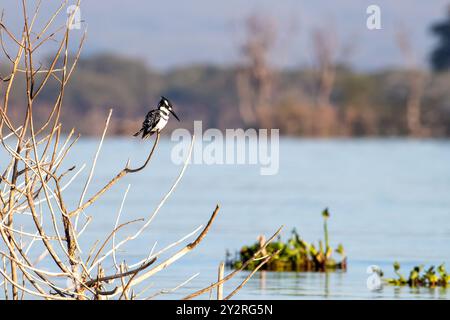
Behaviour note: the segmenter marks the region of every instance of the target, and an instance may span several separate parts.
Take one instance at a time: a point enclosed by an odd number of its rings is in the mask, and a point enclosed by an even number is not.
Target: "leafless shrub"
[[[274,76],[272,67],[269,61],[269,55],[275,44],[277,37],[276,23],[271,17],[255,14],[248,17],[245,21],[245,39],[240,49],[244,60],[244,64],[237,73],[236,81],[239,99],[239,110],[244,123],[249,126],[258,124],[262,127],[269,127],[270,123],[272,96]]]
[[[406,66],[408,91],[406,105],[406,122],[409,135],[417,137],[428,135],[428,130],[424,126],[421,119],[422,109],[421,102],[423,97],[425,84],[425,74],[417,67],[417,59],[413,48],[411,44],[410,37],[407,31],[401,28],[398,31],[396,35],[396,40],[399,48],[406,62]]]

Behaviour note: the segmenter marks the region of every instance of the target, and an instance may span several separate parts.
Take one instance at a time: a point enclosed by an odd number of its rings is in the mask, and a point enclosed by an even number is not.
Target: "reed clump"
[[[447,272],[444,264],[437,266],[431,265],[430,267],[426,268],[422,265],[415,266],[411,269],[407,278],[400,273],[400,265],[398,262],[394,262],[393,266],[395,274],[397,275],[397,278],[388,278],[384,279],[387,284],[397,286],[424,287],[434,288],[435,287],[442,287],[446,288],[450,282],[450,276]]]
[[[322,211],[322,216],[324,220],[324,239],[319,241],[317,246],[302,239],[295,228],[292,230],[290,238],[283,242],[280,237],[275,241],[267,245],[265,250],[260,253],[256,258],[263,259],[265,255],[273,255],[273,258],[260,268],[261,270],[276,271],[316,271],[321,272],[339,270],[345,271],[347,267],[347,260],[343,246],[341,243],[333,250],[329,243],[328,227],[327,222],[330,216],[329,210],[327,208]],[[227,253],[227,266],[233,268],[241,268],[244,262],[254,255],[261,248],[261,244],[265,243],[264,238],[260,236],[258,242],[248,246],[243,246],[237,254],[235,259],[231,258],[229,253]],[[248,264],[245,269],[252,270],[257,266],[257,260]],[[340,256],[340,260],[336,260],[333,256],[333,251]]]

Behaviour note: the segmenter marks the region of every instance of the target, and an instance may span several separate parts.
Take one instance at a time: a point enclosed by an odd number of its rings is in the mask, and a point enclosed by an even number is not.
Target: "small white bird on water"
[[[160,132],[166,125],[168,121],[169,117],[169,112],[172,113],[177,120],[180,121],[178,117],[175,113],[172,106],[171,102],[166,98],[162,96],[158,104],[158,108],[150,111],[147,114],[140,130],[133,135],[138,137],[142,132],[142,138],[144,139],[149,137],[156,132]]]

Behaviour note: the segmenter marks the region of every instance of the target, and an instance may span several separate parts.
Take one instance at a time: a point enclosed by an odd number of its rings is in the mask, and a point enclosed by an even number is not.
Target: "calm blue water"
[[[380,265],[387,276],[392,276],[392,262],[398,259],[406,276],[410,267],[417,263],[437,264],[445,261],[450,269],[450,141],[382,140],[301,140],[284,138],[280,142],[280,172],[273,176],[260,176],[258,166],[242,165],[190,165],[178,187],[143,236],[125,249],[120,258],[132,263],[146,257],[157,240],[156,251],[206,223],[216,204],[221,204],[221,210],[207,237],[195,250],[149,281],[148,296],[160,290],[173,288],[198,272],[199,276],[174,293],[160,296],[164,298],[179,298],[216,280],[218,263],[224,259],[226,248],[234,252],[244,244],[253,243],[259,234],[270,236],[281,225],[285,225],[283,234],[287,237],[294,226],[307,241],[316,241],[323,237],[321,210],[328,206],[332,215],[329,221],[330,240],[332,245],[343,244],[349,258],[347,273],[266,273],[255,275],[235,298],[305,299],[418,298],[450,298],[450,290],[434,289],[419,289],[384,287],[380,292],[370,292],[366,286],[366,270],[369,265]],[[131,187],[122,215],[122,221],[149,216],[176,178],[181,167],[170,162],[170,152],[175,143],[163,139],[149,166],[142,172],[127,176],[85,213],[93,217],[93,222],[87,230],[82,244],[90,245],[97,239],[103,240],[113,227],[122,196],[129,183]],[[144,160],[151,143],[122,138],[111,139],[105,141],[95,176],[88,193],[90,195],[117,173],[130,157],[132,165]],[[85,139],[79,142],[74,153],[79,156],[66,160],[66,166],[91,162],[98,140]],[[88,169],[66,191],[66,199],[72,206],[76,206]],[[224,286],[227,293],[247,275],[243,273]],[[128,236],[135,228],[122,229],[119,238]]]

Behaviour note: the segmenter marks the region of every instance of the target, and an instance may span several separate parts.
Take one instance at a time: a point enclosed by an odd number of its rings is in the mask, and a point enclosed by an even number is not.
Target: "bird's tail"
[[[139,131],[132,135],[136,137],[140,135],[140,134],[144,129],[145,128],[141,128]]]

